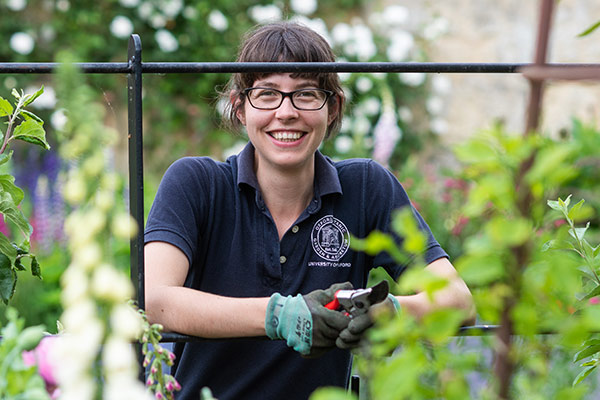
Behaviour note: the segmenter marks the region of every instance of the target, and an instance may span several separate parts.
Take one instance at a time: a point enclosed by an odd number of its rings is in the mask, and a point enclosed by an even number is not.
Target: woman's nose
[[[294,107],[292,103],[291,98],[287,97],[285,98],[284,98],[282,103],[278,109],[277,110],[276,116],[279,118],[286,119],[293,118],[297,117],[298,113],[298,110]]]

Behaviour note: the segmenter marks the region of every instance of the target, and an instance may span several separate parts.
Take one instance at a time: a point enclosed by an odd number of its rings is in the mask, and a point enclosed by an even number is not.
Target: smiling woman
[[[417,317],[439,306],[463,308],[467,318],[471,307],[471,295],[446,256],[393,174],[371,160],[357,159],[335,162],[322,155],[318,147],[340,127],[344,96],[336,73],[234,73],[223,95],[229,107],[227,114],[230,126],[247,130],[249,142],[243,150],[221,163],[205,157],[189,157],[176,161],[165,173],[149,215],[145,232],[146,310],[150,322],[162,324],[168,331],[209,338],[246,338],[235,342],[202,341],[175,344],[175,377],[183,385],[177,399],[196,399],[203,386],[209,386],[218,399],[307,399],[318,386],[347,386],[351,361],[350,348],[356,347],[373,321],[365,314],[358,325],[346,313],[326,308],[338,290],[366,286],[370,270],[381,265],[396,279],[406,269],[387,254],[371,257],[350,247],[351,236],[364,237],[373,230],[390,232],[392,211],[407,206],[427,238],[427,250],[424,255],[429,271],[450,283],[432,303],[424,292],[413,296],[386,297],[379,305],[390,311],[401,307]],[[259,27],[246,37],[237,60],[241,62],[334,62],[333,52],[323,37],[298,23],[283,22]],[[273,341],[255,339],[264,335]]]

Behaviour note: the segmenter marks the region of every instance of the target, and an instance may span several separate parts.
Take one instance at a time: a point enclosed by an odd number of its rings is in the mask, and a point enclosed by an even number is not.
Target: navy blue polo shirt
[[[275,224],[263,200],[254,171],[254,147],[249,143],[242,152],[222,163],[205,157],[188,157],[178,160],[170,166],[162,180],[148,218],[144,242],[161,241],[175,245],[185,253],[191,265],[184,286],[219,295],[235,297],[267,297],[276,292],[286,295],[305,294],[316,289],[324,289],[335,283],[349,281],[357,288],[365,287],[369,272],[373,267],[382,266],[396,279],[406,266],[398,265],[385,253],[372,257],[350,249],[351,236],[364,237],[373,230],[389,232],[391,213],[402,206],[411,206],[408,196],[396,178],[386,169],[372,160],[354,159],[334,162],[317,151],[315,159],[314,198],[280,241]],[[349,352],[335,349],[316,359],[305,359],[281,341],[241,339],[220,341],[212,340],[176,344],[176,377],[183,387],[178,400],[198,399],[201,388],[208,386],[219,400],[238,399],[292,399],[305,400],[317,388],[323,386],[346,386],[350,374],[351,356]],[[447,255],[433,237],[430,230],[417,211],[413,209],[419,223],[429,238],[425,258],[428,263]]]

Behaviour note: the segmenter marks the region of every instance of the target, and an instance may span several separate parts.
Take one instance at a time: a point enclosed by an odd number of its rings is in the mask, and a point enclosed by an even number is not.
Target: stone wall
[[[445,32],[434,41],[430,52],[431,62],[458,62],[521,63],[533,62],[540,2],[536,0],[390,0],[386,3],[406,6],[411,12],[411,23],[416,25],[433,17],[439,17],[446,27]],[[520,132],[524,129],[525,109],[528,99],[528,82],[517,74],[446,74],[451,83],[451,89],[445,97],[445,105],[441,117],[448,121],[444,140],[451,142],[467,137],[488,126],[495,120],[503,120],[510,131]],[[555,9],[549,53],[549,62],[572,63],[600,63],[600,30],[586,37],[578,38],[578,34],[600,19],[600,1],[584,0],[561,0]],[[585,121],[600,121],[600,75],[598,82],[554,82],[548,85],[545,94],[543,118],[543,127],[554,134],[559,130],[570,126],[573,116]]]

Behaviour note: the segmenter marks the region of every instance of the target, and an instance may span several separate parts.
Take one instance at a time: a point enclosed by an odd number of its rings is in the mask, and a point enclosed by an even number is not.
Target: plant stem
[[[18,117],[19,114],[23,104],[23,98],[20,98],[19,101],[14,110],[12,116],[9,117],[7,130],[1,147],[0,148],[0,154],[3,154],[6,149],[9,140],[12,135],[12,131],[13,129],[14,123]]]

